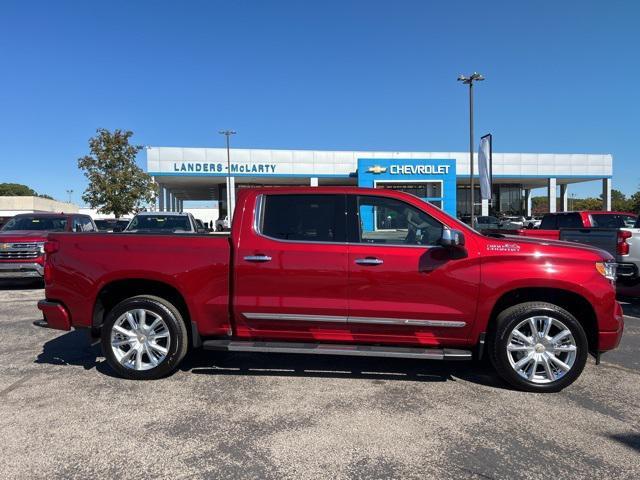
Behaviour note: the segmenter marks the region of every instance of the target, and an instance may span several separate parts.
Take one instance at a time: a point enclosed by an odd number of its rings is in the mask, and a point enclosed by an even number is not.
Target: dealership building
[[[460,152],[325,151],[265,149],[230,149],[231,174],[228,179],[227,150],[222,148],[146,147],[147,172],[153,176],[160,188],[157,208],[161,211],[182,211],[185,201],[218,200],[223,214],[226,209],[226,185],[230,182],[232,213],[236,191],[242,188],[282,186],[359,186],[398,189],[414,194],[438,206],[452,215],[464,216],[469,214],[469,153]],[[612,155],[604,154],[494,153],[492,157],[492,200],[481,200],[477,180],[474,195],[477,214],[531,215],[531,190],[545,187],[551,212],[567,210],[569,193],[571,184],[596,181],[601,183],[605,210],[611,210]]]

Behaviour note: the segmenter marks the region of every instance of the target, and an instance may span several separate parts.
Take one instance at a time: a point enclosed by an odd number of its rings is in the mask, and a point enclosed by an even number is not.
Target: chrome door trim
[[[247,319],[258,320],[269,320],[292,321],[326,322],[341,323],[347,323],[349,317],[343,316],[311,315],[299,314],[260,313],[245,313],[243,314]]]
[[[394,325],[415,326],[441,327],[450,328],[460,328],[466,326],[466,322],[462,321],[438,320],[403,319],[395,318],[358,317],[350,317],[348,319],[349,323],[366,324]]]
[[[272,257],[267,255],[249,255],[242,258],[246,261],[253,262],[267,262],[272,260]]]
[[[381,325],[416,326],[438,327],[449,328],[460,328],[466,326],[466,321],[404,319],[388,318],[364,317],[337,316],[319,315],[291,314],[267,313],[243,313],[245,318],[255,320],[297,321],[345,323]]]

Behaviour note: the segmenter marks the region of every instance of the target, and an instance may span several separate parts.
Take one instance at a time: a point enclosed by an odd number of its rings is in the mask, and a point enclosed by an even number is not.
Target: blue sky
[[[223,146],[223,140],[216,132],[223,127],[237,129],[234,146],[266,148],[456,151],[468,149],[467,91],[455,80],[458,74],[480,71],[488,78],[476,88],[476,135],[493,132],[496,152],[612,153],[614,157],[614,187],[633,194],[640,184],[638,163],[640,54],[637,30],[640,19],[639,1],[402,1],[114,1],[36,2],[7,0],[0,6],[0,182],[20,182],[64,200],[70,188],[77,202],[86,183],[75,162],[88,151],[87,141],[97,127],[132,129],[137,144],[171,146]],[[599,182],[572,188],[579,195],[600,193]]]

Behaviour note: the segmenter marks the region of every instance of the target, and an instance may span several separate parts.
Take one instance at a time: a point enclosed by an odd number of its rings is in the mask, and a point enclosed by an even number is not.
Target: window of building
[[[319,242],[346,242],[346,234],[345,195],[264,195],[260,232],[263,234],[273,238],[284,240]]]

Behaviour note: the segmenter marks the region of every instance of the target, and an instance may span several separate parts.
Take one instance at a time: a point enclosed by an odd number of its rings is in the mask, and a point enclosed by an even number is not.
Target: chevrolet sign
[[[383,173],[387,171],[387,169],[388,168],[377,165],[376,165],[368,168],[367,172],[377,174]]]

